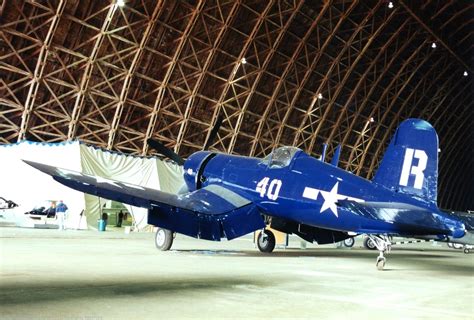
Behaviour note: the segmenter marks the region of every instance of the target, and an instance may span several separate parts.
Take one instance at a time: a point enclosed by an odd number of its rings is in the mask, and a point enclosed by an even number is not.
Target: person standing
[[[123,212],[122,211],[121,209],[118,214],[118,218],[117,220],[116,227],[121,227],[122,225],[123,220],[124,216]]]
[[[68,210],[68,208],[66,204],[65,205],[61,199],[58,204],[56,206],[56,214],[58,221],[59,230],[65,230],[65,223],[66,213]]]

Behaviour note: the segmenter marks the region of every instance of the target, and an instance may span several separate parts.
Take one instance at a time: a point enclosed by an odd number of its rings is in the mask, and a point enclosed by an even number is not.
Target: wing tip
[[[22,161],[34,168],[42,172],[53,176],[57,169],[56,167],[50,166],[42,163],[26,160],[22,159]]]
[[[33,161],[27,160],[22,159],[23,162],[37,169],[39,169],[39,168],[41,164]]]

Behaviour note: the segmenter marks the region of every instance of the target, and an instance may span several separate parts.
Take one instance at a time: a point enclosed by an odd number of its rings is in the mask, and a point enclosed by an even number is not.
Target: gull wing
[[[154,189],[128,183],[51,166],[29,161],[24,162],[45,173],[52,176],[54,180],[73,189],[89,194],[132,205],[149,209],[148,223],[191,236],[211,240],[220,240],[223,236],[230,240],[264,227],[265,225],[258,209],[250,200],[225,187],[217,185],[211,185],[195,191],[178,195],[168,193]]]

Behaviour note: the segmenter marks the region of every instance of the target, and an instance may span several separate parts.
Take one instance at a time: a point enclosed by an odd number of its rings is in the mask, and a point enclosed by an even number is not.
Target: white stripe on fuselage
[[[302,197],[313,200],[317,200],[320,193],[324,199],[323,205],[321,206],[320,213],[328,209],[330,209],[337,218],[338,216],[337,208],[336,204],[338,200],[343,200],[345,199],[358,202],[364,202],[364,200],[358,198],[352,197],[338,193],[338,186],[339,182],[336,182],[331,191],[327,191],[309,187],[305,187]]]

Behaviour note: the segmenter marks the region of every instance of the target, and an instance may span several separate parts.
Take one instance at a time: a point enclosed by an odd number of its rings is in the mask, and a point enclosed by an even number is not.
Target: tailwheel
[[[391,242],[389,238],[387,236],[383,235],[368,235],[368,236],[375,246],[379,251],[379,255],[377,258],[376,262],[376,266],[378,270],[384,270],[384,269],[386,262],[386,258],[384,257],[384,253],[386,252],[390,252],[391,248]]]
[[[378,270],[383,270],[385,266],[386,260],[386,258],[382,256],[380,256],[377,258],[376,265]]]
[[[257,245],[260,251],[266,253],[270,253],[274,250],[276,242],[274,234],[269,230],[263,229],[259,234],[257,240]]]
[[[155,244],[157,248],[158,249],[162,251],[168,251],[171,247],[173,243],[173,232],[169,230],[162,228],[158,228],[156,232],[155,239]]]

